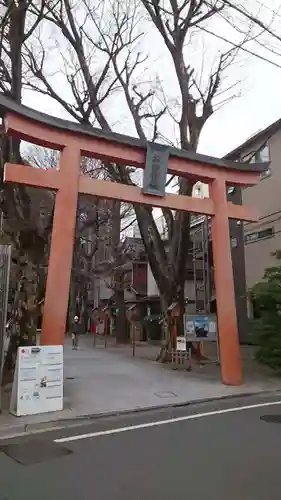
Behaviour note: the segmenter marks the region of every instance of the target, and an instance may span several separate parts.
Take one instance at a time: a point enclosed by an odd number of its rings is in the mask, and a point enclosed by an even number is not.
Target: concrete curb
[[[281,389],[276,389],[274,390],[266,390],[259,392],[240,393],[217,397],[202,398],[202,399],[178,403],[169,403],[161,405],[153,405],[146,407],[141,407],[128,410],[119,410],[108,412],[72,416],[60,419],[34,423],[23,423],[10,425],[6,424],[0,428],[0,441],[40,433],[78,427],[89,424],[94,421],[112,417],[125,416],[148,413],[152,411],[159,411],[167,409],[174,409],[181,408],[212,402],[253,397],[274,396],[281,395]]]

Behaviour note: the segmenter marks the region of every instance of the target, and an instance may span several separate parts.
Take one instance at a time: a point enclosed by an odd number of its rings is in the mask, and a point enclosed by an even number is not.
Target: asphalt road
[[[0,500],[202,500],[275,500],[280,497],[281,485],[281,395],[269,398],[254,397],[212,403],[96,421],[88,425],[0,442]],[[276,416],[279,424],[261,420],[265,416]],[[243,406],[269,404],[268,406],[241,409]],[[237,412],[232,408],[240,408]]]

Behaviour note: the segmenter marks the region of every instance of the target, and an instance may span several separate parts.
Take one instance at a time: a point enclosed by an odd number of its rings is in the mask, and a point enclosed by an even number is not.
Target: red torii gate
[[[250,208],[227,201],[226,186],[249,186],[258,183],[261,172],[267,168],[267,164],[240,164],[171,148],[168,166],[168,173],[209,183],[210,199],[199,199],[180,195],[166,194],[162,197],[146,195],[138,187],[116,183],[111,181],[95,180],[80,174],[80,161],[81,155],[143,168],[145,164],[147,145],[136,139],[83,126],[71,122],[58,119],[17,104],[1,95],[0,106],[4,119],[5,131],[10,136],[60,151],[60,170],[42,170],[18,164],[5,164],[4,182],[19,183],[34,187],[56,190],[56,197],[46,291],[41,339],[43,345],[59,345],[64,343],[76,219],[77,201],[79,193],[127,202],[145,204],[212,216],[212,230],[213,252],[222,380],[225,384],[238,385],[242,384],[242,373],[237,323],[229,228],[229,218],[245,221],[254,221],[258,219],[256,211]]]

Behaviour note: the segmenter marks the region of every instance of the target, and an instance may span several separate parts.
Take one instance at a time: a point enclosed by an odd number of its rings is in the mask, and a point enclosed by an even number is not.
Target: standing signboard
[[[183,336],[178,336],[176,340],[176,350],[178,351],[185,352],[186,350],[186,338]]]
[[[10,412],[18,416],[22,416],[63,410],[63,346],[31,346],[29,347],[19,347],[17,355],[16,367],[11,399]]]
[[[217,322],[216,315],[212,314],[197,314],[191,315],[187,314],[189,315],[185,315],[184,321],[185,333],[185,337],[187,342],[197,342],[206,341],[217,342]]]

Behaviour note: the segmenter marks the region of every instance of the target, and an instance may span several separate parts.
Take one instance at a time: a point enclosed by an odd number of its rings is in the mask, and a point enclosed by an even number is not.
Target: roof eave
[[[105,131],[97,128],[58,118],[52,116],[35,110],[24,105],[20,104],[0,93],[0,116],[4,117],[9,112],[19,115],[26,119],[35,121],[45,126],[62,130],[71,133],[79,134],[107,141],[115,142],[136,148],[146,149],[148,143],[133,137],[112,132]],[[191,162],[194,162],[221,168],[225,168],[245,172],[249,172],[258,171],[263,172],[263,167],[260,171],[256,164],[252,164],[235,162],[224,158],[222,159],[200,154],[193,151],[184,150],[176,148],[170,148],[170,154],[175,157],[181,158]],[[167,147],[165,144],[163,147]]]

